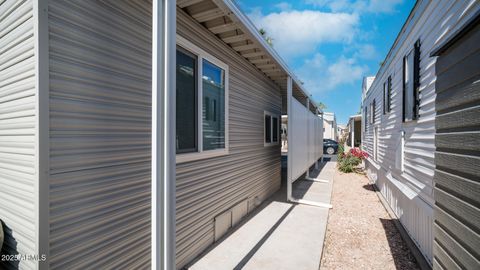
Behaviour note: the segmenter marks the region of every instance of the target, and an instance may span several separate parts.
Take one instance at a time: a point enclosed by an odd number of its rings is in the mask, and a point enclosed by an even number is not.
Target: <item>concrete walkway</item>
[[[215,245],[196,261],[189,269],[198,270],[224,270],[231,269],[294,270],[298,269],[307,270],[318,270],[320,263],[328,216],[328,209],[320,207],[301,204],[294,204],[286,202],[286,188],[284,184],[282,189],[265,202],[243,222],[220,242]],[[330,203],[334,172],[335,162],[325,162],[319,171],[311,171],[310,177],[328,180],[327,184],[300,179],[295,182],[293,188],[293,196],[298,199],[303,199],[317,202]]]

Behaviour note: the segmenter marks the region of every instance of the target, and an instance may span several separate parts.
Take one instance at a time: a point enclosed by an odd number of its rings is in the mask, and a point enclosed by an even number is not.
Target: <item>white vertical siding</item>
[[[305,173],[312,164],[320,158],[323,152],[323,140],[322,119],[313,113],[301,103],[292,97],[292,111],[288,120],[292,121],[292,130],[289,131],[289,144],[291,153],[290,157],[292,157],[292,182],[298,179],[301,175]]]
[[[35,71],[33,9],[32,1],[24,1],[9,0],[0,2],[0,218],[4,222],[5,239],[3,250],[4,254],[36,254],[36,230],[35,173],[35,118]],[[0,261],[0,269],[34,269],[37,264],[33,261],[24,261],[17,262],[6,262]]]
[[[83,269],[87,268],[102,269],[148,269],[150,265],[150,184],[151,52],[151,4],[147,1],[49,1],[50,102],[50,184],[49,188],[50,202],[50,269]]]
[[[364,137],[363,145],[371,156],[367,165],[370,177],[376,181],[387,200],[410,235],[428,260],[432,262],[433,194],[434,157],[435,145],[434,141],[435,131],[435,80],[435,59],[428,56],[434,47],[446,38],[476,11],[479,7],[478,1],[418,1],[411,17],[405,26],[405,31],[400,33],[396,43],[387,57],[365,98],[363,105],[368,107],[368,115],[372,113],[369,106],[372,101],[376,100],[375,124],[366,123],[367,127]],[[419,120],[402,123],[403,58],[412,48],[417,38],[421,41],[420,78],[420,101]],[[392,76],[392,111],[383,116],[383,83],[387,80],[388,76]],[[373,138],[374,126],[378,126],[378,162],[373,161],[374,142]],[[401,130],[405,131],[404,172],[401,171]]]

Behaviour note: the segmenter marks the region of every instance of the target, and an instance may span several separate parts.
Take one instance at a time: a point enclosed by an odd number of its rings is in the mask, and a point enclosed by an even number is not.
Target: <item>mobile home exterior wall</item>
[[[0,9],[0,213],[6,236],[2,254],[37,256],[42,260],[0,261],[0,269],[83,269],[87,266],[97,268],[134,268],[150,266],[151,227],[150,222],[151,158],[151,97],[152,3],[148,1],[141,2],[93,1],[72,2],[54,1],[1,1]],[[47,262],[41,259],[45,253]]]
[[[436,85],[436,99],[435,106],[436,112],[435,159],[436,167],[434,179],[435,187],[434,193],[435,197],[434,250],[435,257],[433,263],[434,269],[480,269],[480,259],[479,255],[480,243],[480,185],[478,181],[480,177],[480,135],[479,131],[480,121],[480,14],[478,11],[476,17],[454,37],[456,41],[443,50],[445,46],[440,47],[443,51],[438,56],[435,66],[437,78]]]
[[[441,42],[464,24],[479,8],[479,1],[418,1],[378,73],[363,102],[362,112],[366,118],[363,146],[371,154],[366,164],[368,177],[373,180],[411,237],[430,264],[433,260],[433,208],[434,204],[433,187],[433,179],[435,168],[435,101],[436,97],[435,88],[435,59],[429,56],[430,52]],[[404,56],[414,49],[414,45],[418,39],[420,43],[419,119],[410,121],[402,122],[403,104],[403,74]],[[390,112],[383,113],[383,86],[390,76],[392,85],[391,108]]]
[[[177,33],[229,66],[229,152],[226,156],[181,163],[177,163],[177,239],[176,252],[177,268],[181,268],[215,242],[215,217],[231,209],[237,204],[248,201],[249,210],[280,188],[281,172],[281,159],[280,144],[264,147],[264,111],[272,112],[280,118],[282,102],[280,89],[265,76],[232,49],[182,11],[178,9],[177,26]]]
[[[37,131],[37,119],[36,70],[35,66],[36,62],[34,24],[33,1],[20,1],[10,0],[3,2],[0,6],[0,145],[0,217],[3,221],[5,236],[2,254],[36,254],[38,249],[37,218],[37,203],[35,199],[37,195],[37,147],[36,143]],[[13,269],[35,269],[35,261],[11,261],[5,262],[1,260],[0,268]]]
[[[49,269],[116,268],[122,267],[131,268],[150,266],[151,230],[150,226],[151,154],[151,97],[152,3],[147,1],[132,2],[120,1],[49,1],[48,11],[49,43],[49,116],[50,159],[49,202]],[[127,249],[129,256],[123,255]]]
[[[337,131],[337,126],[336,117],[334,113],[324,112],[323,117],[323,139],[327,139],[338,140]]]

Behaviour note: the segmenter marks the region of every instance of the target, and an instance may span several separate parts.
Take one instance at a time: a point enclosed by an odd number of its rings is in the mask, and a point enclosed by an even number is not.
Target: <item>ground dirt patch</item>
[[[415,259],[407,247],[395,226],[394,222],[385,209],[377,196],[373,187],[369,183],[366,176],[354,173],[346,174],[336,171],[334,177],[334,185],[332,195],[332,208],[329,214],[326,236],[321,266],[321,270],[331,269],[419,269]]]

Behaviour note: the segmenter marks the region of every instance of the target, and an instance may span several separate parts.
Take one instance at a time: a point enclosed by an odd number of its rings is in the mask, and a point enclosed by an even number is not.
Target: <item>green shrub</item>
[[[357,166],[361,163],[361,159],[357,157],[350,155],[343,155],[343,157],[338,161],[338,167],[340,171],[345,173],[349,173],[354,171],[356,166]]]

